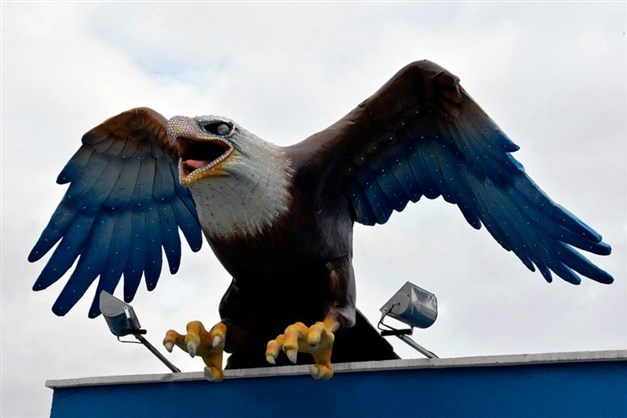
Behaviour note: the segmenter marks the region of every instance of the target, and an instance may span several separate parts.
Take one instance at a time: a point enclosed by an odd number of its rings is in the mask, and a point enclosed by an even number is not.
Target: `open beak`
[[[176,138],[180,156],[179,163],[179,180],[181,185],[186,187],[203,178],[213,176],[220,176],[225,174],[220,168],[221,163],[233,152],[233,147],[226,141],[220,138],[204,137],[194,137],[182,136]]]

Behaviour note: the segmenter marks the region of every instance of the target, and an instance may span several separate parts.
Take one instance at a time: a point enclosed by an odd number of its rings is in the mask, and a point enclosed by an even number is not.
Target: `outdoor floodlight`
[[[427,328],[433,324],[437,317],[437,300],[435,295],[415,285],[410,282],[406,282],[387,303],[380,308],[382,315],[378,325],[382,336],[388,336],[392,335],[397,337],[421,353],[429,358],[438,358],[435,354],[414,342],[408,335],[412,335],[414,327],[423,328]],[[382,322],[387,315],[410,326],[410,329],[396,329]]]
[[[118,337],[139,333],[145,333],[145,330],[141,330],[141,327],[133,308],[129,305],[120,300],[105,291],[100,292],[99,305],[101,311],[111,332]]]
[[[435,321],[437,317],[437,300],[435,295],[415,285],[410,282],[406,282],[397,292],[379,311],[410,326],[421,328],[426,328],[432,325]]]
[[[139,321],[132,307],[128,304],[117,298],[105,291],[101,291],[99,299],[99,307],[104,317],[111,332],[117,337],[119,341],[126,343],[134,341],[126,341],[120,340],[121,336],[132,335],[167,366],[172,371],[180,374],[180,370],[170,362],[153,346],[144,338],[142,334],[146,334],[146,330],[141,329]]]

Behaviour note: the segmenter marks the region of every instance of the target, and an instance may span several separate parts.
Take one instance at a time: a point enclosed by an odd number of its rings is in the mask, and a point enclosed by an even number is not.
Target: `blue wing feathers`
[[[123,134],[124,128],[109,129],[103,124],[84,135],[81,147],[64,167],[57,179],[59,183],[70,183],[68,190],[29,256],[29,261],[37,261],[61,240],[34,285],[36,291],[53,284],[68,271],[78,258],[78,263],[52,309],[58,315],[66,314],[98,277],[97,292],[89,312],[90,317],[99,315],[98,298],[100,290],[113,292],[124,274],[124,297],[127,302],[134,298],[143,275],[149,290],[155,289],[162,267],[162,247],[165,252],[172,274],[179,269],[181,254],[181,245],[178,230],[180,226],[192,249],[197,252],[202,244],[202,235],[193,200],[189,191],[178,184],[176,162],[170,152],[162,149],[163,138],[152,138],[150,132],[163,133],[163,129],[154,129],[154,124],[162,124],[162,120],[152,120],[152,130],[143,132]],[[133,110],[121,115],[122,119],[139,114]]]
[[[146,254],[145,277],[147,288],[150,291],[155,289],[162,267],[161,232],[158,208],[156,204],[151,204],[145,214],[146,218],[145,230],[146,236]]]
[[[553,219],[566,228],[573,231],[573,233],[578,234],[587,239],[597,243],[602,241],[602,236],[578,218],[565,208],[552,202],[553,204]],[[610,251],[603,255],[608,255]],[[608,250],[609,250],[609,246],[607,246]]]
[[[99,153],[105,152],[111,145],[112,141],[115,139],[108,130],[101,125],[84,134],[81,140],[82,144],[87,145],[94,149]]]
[[[381,224],[386,222],[392,212],[392,207],[387,197],[380,188],[375,176],[369,167],[364,167],[357,176],[357,180],[363,190],[371,211],[374,215],[377,222]]]
[[[88,318],[94,318],[100,315],[101,312],[99,308],[99,294],[104,290],[112,295],[120,280],[121,276],[119,271],[115,270],[106,270],[101,273],[98,283],[96,291],[92,300],[92,303],[89,309],[88,314]]]
[[[111,239],[109,248],[106,254],[106,261],[103,266],[97,288],[89,312],[89,317],[94,318],[100,314],[99,303],[99,296],[102,289],[112,294],[117,285],[124,270],[128,257],[132,234],[132,212],[128,211],[124,211],[116,215],[116,222]]]
[[[180,239],[175,214],[168,202],[168,204],[159,205],[158,209],[161,227],[161,234],[163,246],[171,273],[174,274],[178,270],[180,262],[181,248]]]
[[[403,189],[411,202],[417,202],[423,194],[415,177],[410,164],[409,164],[405,155],[398,155],[396,161],[392,164],[391,169],[398,183]]]
[[[104,200],[104,201],[99,205],[108,210],[122,210],[127,209],[135,190],[135,186],[138,178],[141,165],[141,161],[134,159],[130,159],[124,162],[119,175],[111,190]]]
[[[501,131],[497,128],[493,127],[487,128],[471,118],[466,117],[458,124],[454,124],[442,122],[438,124],[439,129],[450,132],[451,137],[458,138],[459,142],[463,144],[463,154],[465,159],[472,168],[474,172],[489,178],[494,182],[501,185],[506,185],[511,181],[510,176],[514,173],[519,171],[523,168],[519,163],[515,164],[513,159],[506,153],[501,150],[497,143],[503,140]]]
[[[518,249],[526,254],[526,259],[531,261],[535,267],[537,267],[547,282],[552,282],[552,277],[550,271],[547,266],[552,264],[552,259],[561,259],[550,252],[550,248],[540,244],[545,240],[543,232],[539,226],[531,221],[525,208],[518,206],[514,202],[513,211],[512,231],[510,235],[514,237],[521,237],[516,244]]]
[[[535,271],[534,258],[527,243],[538,241],[534,237],[534,229],[528,226],[524,220],[524,215],[516,205],[505,204],[500,190],[495,188],[490,182],[485,182],[488,187],[487,194],[492,213],[495,220],[505,232],[506,238],[510,244],[512,250],[530,271]]]
[[[550,264],[550,268],[560,277],[571,284],[578,285],[581,283],[581,278],[570,268],[559,261],[554,261]]]
[[[452,194],[448,185],[449,181],[444,178],[443,165],[448,164],[448,159],[453,156],[439,149],[445,147],[444,145],[439,145],[434,141],[432,141],[425,145],[423,155],[424,160],[427,166],[427,170],[431,173],[436,188],[445,201],[452,203],[456,203],[456,200]]]
[[[147,251],[146,244],[146,238],[145,211],[143,208],[139,210],[133,210],[132,219],[132,225],[131,246],[129,250],[129,256],[124,274],[124,299],[128,302],[132,301],[139,286],[146,261],[146,255]]]
[[[391,169],[387,168],[386,172],[377,177],[377,183],[382,192],[385,193],[391,208],[399,212],[403,210],[409,201],[409,198],[395,176]]]
[[[80,177],[80,173],[90,160],[92,155],[94,152],[93,148],[89,147],[81,147],[70,160],[63,169],[58,176],[56,182],[59,184],[64,184],[74,180]]]
[[[358,185],[356,179],[350,179],[345,185],[345,195],[349,201],[355,213],[355,217],[364,225],[375,225],[376,219],[370,208],[368,201],[364,194],[364,192],[360,185]]]
[[[528,221],[540,228],[548,235],[552,238],[558,241],[562,241],[584,250],[601,255],[609,255],[611,251],[610,247],[605,243],[587,239],[580,234],[576,234],[562,225],[548,220],[548,215],[537,206],[527,200],[525,196],[517,193],[515,189],[510,189],[510,196],[525,213]]]
[[[117,218],[114,232],[107,259],[106,268],[109,273],[114,273],[119,277],[124,270],[128,257],[132,241],[133,224],[132,211],[124,211],[117,214]]]
[[[83,143],[90,146],[94,149],[96,153],[102,154],[113,155],[109,151],[114,145],[116,138],[107,133],[103,139],[99,139],[94,136],[88,134],[83,137]]]
[[[469,224],[476,229],[480,229],[482,224],[477,212],[476,199],[467,191],[469,190],[468,183],[464,176],[465,168],[456,157],[455,161],[441,165],[443,170],[443,177],[445,178],[451,193],[455,198],[458,207]]]
[[[430,199],[434,199],[439,197],[440,193],[438,190],[432,175],[428,170],[424,155],[422,149],[418,146],[414,146],[409,149],[410,153],[408,157],[408,161],[420,188],[424,196]]]
[[[175,189],[175,185],[176,183],[173,178],[173,174],[167,161],[157,161],[152,196],[157,201],[164,201],[169,198]]]
[[[94,153],[89,160],[89,169],[87,174],[77,179],[72,179],[70,185],[63,198],[65,203],[70,206],[80,208],[78,205],[82,202],[83,198],[91,189],[106,169],[109,162],[102,156]]]
[[[557,245],[557,251],[564,263],[579,273],[594,280],[608,284],[613,282],[613,277],[593,264],[581,254],[571,248],[567,244],[559,243]]]
[[[76,268],[53,306],[53,313],[61,316],[66,314],[76,303],[99,274],[101,274],[105,266],[110,244],[114,235],[114,231],[117,218],[117,214],[102,213],[95,221],[89,242],[86,249],[81,256]]]
[[[183,202],[187,197],[181,197],[181,199],[175,199],[170,202],[175,215],[177,224],[182,231],[190,247],[193,251],[197,251],[201,248],[202,242],[202,235],[200,226],[195,213],[190,213],[187,205]],[[189,203],[193,205],[193,202]]]
[[[441,196],[448,202],[456,204],[469,224],[478,230],[483,224],[504,249],[511,251],[533,272],[537,268],[547,281],[552,281],[552,271],[570,283],[578,284],[581,280],[577,273],[603,283],[612,283],[612,277],[569,246],[605,256],[612,250],[595,231],[565,209],[553,202],[527,175],[523,167],[511,154],[520,148],[466,95],[457,118],[444,118],[431,113],[409,112],[409,116],[390,128],[395,134],[396,141],[377,152],[374,146],[370,145],[364,159],[355,167],[354,174],[348,177],[346,192],[353,207],[356,221],[367,224],[387,222],[393,210],[401,211],[408,200],[417,201],[423,193],[429,200]],[[384,144],[385,132],[373,142]],[[403,204],[393,198],[402,195]]]
[[[165,154],[162,148],[159,144],[152,142],[150,144],[150,153],[153,158],[158,161],[162,160]]]
[[[101,202],[104,198],[102,188],[107,184],[111,184],[117,177],[111,179],[108,175],[109,172],[116,173],[117,165],[109,160],[104,156],[99,154],[95,154],[90,158],[89,165],[89,170],[86,170],[84,175],[79,179],[72,181],[64,198],[67,202],[67,204],[77,208],[82,211],[87,212],[97,211]]]
[[[153,185],[155,176],[156,166],[157,163],[151,159],[140,159],[140,167],[133,192],[133,209],[137,209],[141,210],[149,205],[153,199]]]
[[[121,159],[122,155],[121,156],[122,152],[126,146],[127,142],[130,142],[127,140],[123,141],[115,140],[114,137],[111,137],[110,145],[106,151],[103,153],[105,153],[111,158],[117,158]],[[97,148],[97,145],[94,147]]]
[[[117,161],[111,163],[108,168],[98,180],[96,184],[89,190],[89,195],[82,199],[86,204],[87,210],[100,210],[103,206],[104,201],[113,191],[114,195],[117,195],[118,191],[114,189],[118,181],[120,175],[123,168],[119,166]],[[111,167],[114,163],[115,167]]]
[[[133,158],[137,156],[137,152],[140,147],[142,143],[140,141],[132,140],[127,140],[124,144],[119,154],[119,158],[123,160]]]
[[[599,234],[576,217],[564,208],[558,205],[548,198],[536,184],[532,180],[525,176],[520,176],[515,178],[514,185],[517,190],[534,206],[544,212],[548,218],[576,234],[582,235],[581,236],[594,242],[599,242],[603,239]]]
[[[490,191],[486,189],[484,182],[470,175],[467,178],[469,184],[470,190],[473,190],[479,215],[483,224],[505,250],[516,252],[520,244],[516,236],[511,236],[510,232],[505,221],[508,215],[504,218],[500,218],[501,212],[493,203],[490,195]]]
[[[71,224],[76,214],[72,208],[68,208],[63,202],[56,209],[51,218],[48,225],[29,254],[28,261],[33,262],[38,260],[44,255],[60,240]]]
[[[180,201],[184,204],[188,211],[190,215],[197,221],[197,212],[195,206],[195,204],[190,192],[177,184],[177,194]],[[199,234],[200,232],[200,225],[199,227]]]
[[[83,250],[95,218],[89,215],[79,215],[76,219],[70,230],[66,233],[61,242],[55,250],[50,260],[44,268],[35,283],[33,289],[38,290],[44,289],[56,282],[59,278],[63,276],[72,265]]]
[[[377,164],[370,165],[375,176],[375,179],[380,189],[385,195],[391,207],[397,211],[402,211],[408,202],[409,198],[402,186],[397,179],[392,170],[392,166],[394,159],[394,155],[388,155],[387,158],[383,158],[379,159]]]

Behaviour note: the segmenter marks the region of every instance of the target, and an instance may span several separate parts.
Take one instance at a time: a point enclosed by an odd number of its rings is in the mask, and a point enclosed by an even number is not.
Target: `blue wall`
[[[315,381],[310,376],[286,376],[255,378],[229,379],[217,384],[199,381],[62,388],[54,390],[51,418],[80,417],[186,417],[258,417],[282,416],[291,418],[308,417],[577,417],[627,417],[627,361],[617,362],[601,362],[437,369],[409,369],[373,372],[339,373],[328,382]]]

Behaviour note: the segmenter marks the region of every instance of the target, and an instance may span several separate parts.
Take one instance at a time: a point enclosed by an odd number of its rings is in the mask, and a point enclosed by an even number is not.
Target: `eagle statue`
[[[164,252],[172,274],[178,270],[181,256],[180,228],[193,252],[201,249],[203,233],[216,256],[233,279],[219,306],[221,322],[209,329],[198,321],[189,322],[184,335],[170,329],[162,342],[170,352],[175,345],[192,355],[203,357],[207,380],[220,381],[223,377],[223,351],[230,353],[226,368],[250,368],[271,364],[309,363],[313,377],[327,379],[333,375],[332,362],[377,360],[398,358],[393,349],[356,309],[352,243],[353,224],[385,224],[394,211],[402,211],[409,202],[440,197],[457,206],[468,223],[477,230],[483,225],[505,250],[513,252],[532,272],[537,268],[549,283],[553,273],[572,284],[580,283],[580,275],[605,284],[614,279],[572,247],[600,255],[610,255],[611,249],[598,233],[546,196],[512,155],[518,148],[460,86],[458,77],[426,59],[405,66],[379,90],[336,123],[294,145],[283,147],[264,141],[230,119],[218,116],[174,117],[168,120],[149,108],[133,109],[111,118],[83,135],[82,145],[58,176],[57,182],[71,184],[28,258],[33,263],[57,245],[34,285],[34,290],[43,290],[63,276],[78,261],[52,309],[56,315],[65,315],[98,277],[97,291],[88,316],[99,316],[98,297],[102,290],[113,293],[123,275],[124,300],[132,301],[143,276],[149,291],[157,286]]]

